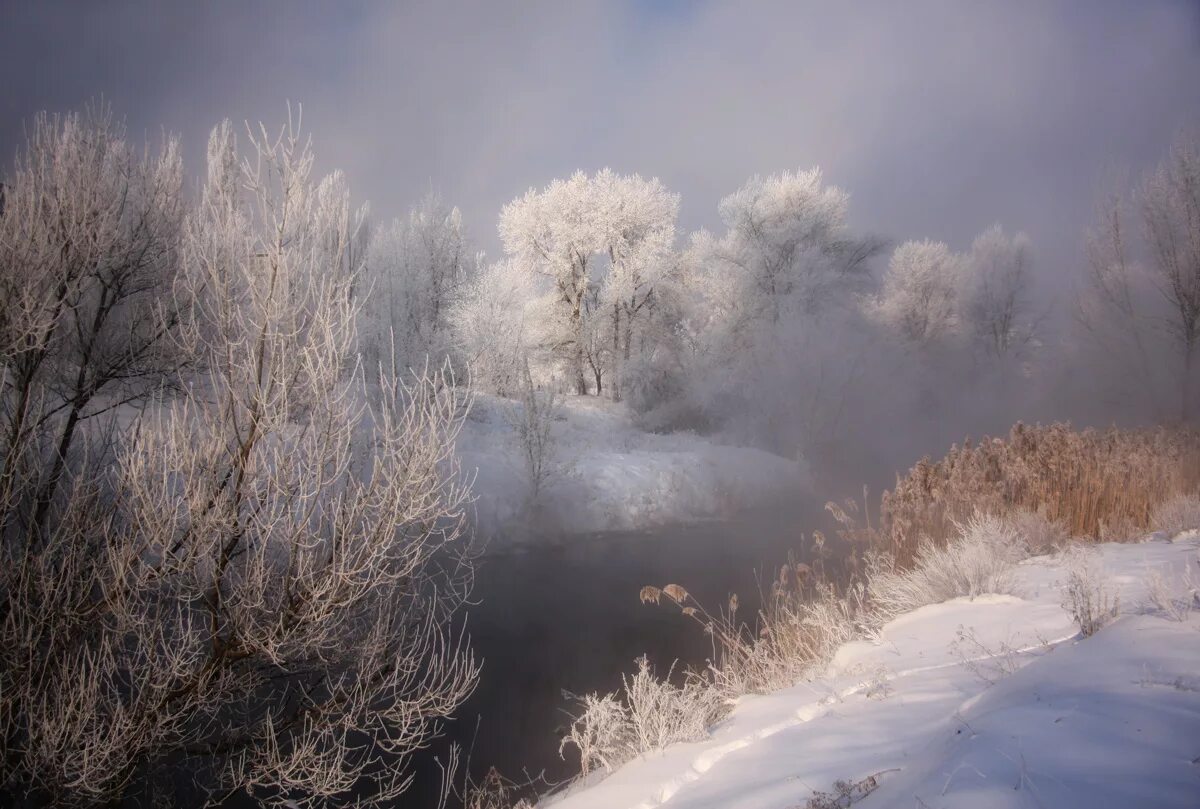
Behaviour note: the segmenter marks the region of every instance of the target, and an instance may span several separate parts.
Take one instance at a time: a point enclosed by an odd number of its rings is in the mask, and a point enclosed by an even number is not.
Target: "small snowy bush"
[[[1156,530],[1162,531],[1172,537],[1184,531],[1196,529],[1200,529],[1200,497],[1192,494],[1177,496],[1167,500],[1154,509],[1151,520],[1152,527]]]
[[[1063,554],[1067,577],[1063,587],[1063,607],[1069,611],[1078,625],[1083,636],[1090,637],[1118,614],[1119,600],[1100,568],[1097,553],[1092,549],[1077,545]]]
[[[1045,553],[1064,546],[1069,540],[1069,535],[1062,525],[1048,519],[1039,512],[1028,510],[1019,510],[1006,517],[1031,554]]]
[[[670,682],[671,670],[664,679],[657,676],[645,656],[637,659],[638,671],[623,678],[623,692],[604,695],[590,694],[578,700],[582,710],[574,719],[566,735],[560,741],[560,757],[568,746],[574,746],[580,754],[581,776],[585,776],[598,766],[609,772],[624,762],[641,754],[660,750],[675,742],[697,741],[706,737],[708,727],[719,719],[727,708],[718,691],[702,678],[690,676],[679,687]]]
[[[534,809],[534,804],[518,794],[533,787],[534,783],[516,783],[506,778],[493,767],[478,784],[472,782],[468,776],[463,795],[462,809]],[[446,791],[438,805],[440,809],[446,806],[451,792]]]
[[[682,686],[675,686],[670,681],[671,670],[662,680],[656,676],[646,657],[637,660],[638,671],[630,677],[623,677],[624,694],[627,705],[632,745],[637,754],[663,749],[673,742],[697,741],[706,737],[708,727],[719,719],[724,710],[724,705],[717,692],[704,681],[695,677],[688,677]]]
[[[614,693],[603,695],[591,694],[579,698],[580,713],[573,719],[567,734],[560,741],[559,753],[562,758],[567,745],[574,746],[580,754],[580,776],[587,776],[595,767],[602,767],[606,772],[610,772],[630,757],[627,744],[629,724],[628,711]]]
[[[1184,570],[1180,587],[1174,586],[1174,582],[1168,581],[1159,570],[1151,570],[1144,579],[1149,601],[1165,618],[1180,622],[1185,621],[1196,604],[1200,594],[1192,573],[1192,569],[1189,565]]]
[[[886,619],[923,606],[963,596],[974,597],[986,593],[1004,593],[1012,591],[1012,566],[1027,554],[1025,545],[1013,523],[1001,517],[976,515],[960,528],[960,537],[945,547],[937,547],[927,542],[920,547],[913,568],[900,571],[889,557],[877,554],[869,559],[868,590],[872,605]]]

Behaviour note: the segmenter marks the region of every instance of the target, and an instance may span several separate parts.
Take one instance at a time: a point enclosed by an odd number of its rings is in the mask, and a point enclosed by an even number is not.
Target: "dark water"
[[[701,665],[710,654],[711,644],[698,625],[671,607],[640,604],[641,586],[679,583],[714,613],[735,591],[749,617],[761,585],[791,553],[805,557],[813,528],[827,528],[827,518],[816,501],[799,498],[787,507],[749,512],[731,520],[642,532],[570,537],[521,549],[489,551],[480,562],[468,625],[473,648],[484,664],[479,687],[447,729],[447,739],[471,750],[470,768],[478,780],[492,765],[515,782],[542,772],[552,782],[569,777],[576,769],[570,752],[566,763],[558,756],[558,739],[566,722],[564,692],[613,691],[643,652],[664,672],[673,660]],[[428,760],[418,767],[419,780],[401,803],[414,807],[434,805],[434,782]]]

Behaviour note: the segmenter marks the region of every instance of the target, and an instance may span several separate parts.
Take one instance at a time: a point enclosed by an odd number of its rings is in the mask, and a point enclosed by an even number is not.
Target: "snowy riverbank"
[[[638,530],[663,525],[716,518],[796,494],[808,484],[805,464],[753,448],[727,446],[691,433],[653,434],[637,429],[624,406],[592,397],[563,397],[560,415],[553,425],[554,463],[559,468],[540,498],[538,509],[539,523],[544,531],[565,534]],[[518,535],[530,487],[512,422],[516,402],[482,394],[477,397],[459,440],[458,451],[464,471],[475,474],[477,524],[486,535]]]
[[[1015,594],[959,599],[918,609],[886,624],[876,641],[843,645],[822,677],[767,696],[746,697],[704,742],[682,744],[629,763],[607,777],[549,801],[558,809],[615,809],[665,806],[689,809],[824,809],[890,807],[969,808],[1015,807],[1195,807],[1200,788],[1200,611],[1183,608],[1193,600],[1200,538],[1194,533],[1176,540],[1099,546],[1099,558],[1111,586],[1119,592],[1121,617],[1090,638],[1083,638],[1062,603],[1063,563],[1058,557],[1031,558],[1017,568]],[[1150,595],[1155,574],[1178,599],[1174,617],[1164,612]],[[839,797],[837,781],[846,783],[846,795]]]

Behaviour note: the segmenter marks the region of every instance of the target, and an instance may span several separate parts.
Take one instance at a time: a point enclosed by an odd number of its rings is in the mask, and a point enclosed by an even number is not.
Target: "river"
[[[681,584],[713,612],[726,603],[730,593],[738,593],[744,615],[753,617],[760,580],[768,581],[791,551],[803,559],[813,528],[829,529],[827,516],[812,498],[797,498],[787,507],[749,511],[729,520],[639,531],[567,537],[490,550],[480,559],[468,622],[472,646],[483,665],[479,686],[447,728],[446,738],[470,750],[470,769],[478,779],[492,766],[514,781],[543,773],[550,782],[566,779],[577,770],[571,750],[565,763],[558,755],[558,740],[567,721],[565,692],[614,691],[639,655],[647,654],[662,672],[675,661],[701,666],[710,654],[710,641],[698,625],[671,606],[641,604],[638,591],[645,585]],[[416,786],[400,803],[416,807],[432,805],[433,791],[427,755]]]

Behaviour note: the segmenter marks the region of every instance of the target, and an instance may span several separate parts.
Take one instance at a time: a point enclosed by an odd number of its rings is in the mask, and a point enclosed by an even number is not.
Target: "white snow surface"
[[[689,432],[649,433],[636,428],[625,406],[592,397],[567,396],[562,399],[561,413],[552,430],[559,473],[543,493],[537,506],[540,526],[560,534],[582,534],[606,531],[630,531],[723,517],[744,509],[785,498],[808,486],[805,464],[758,449],[725,445]],[[477,525],[485,535],[508,534],[518,538],[523,532],[508,530],[522,522],[530,488],[512,421],[519,403],[481,393],[477,395],[457,445],[463,472],[475,475],[474,492]]]
[[[1121,617],[1090,638],[1082,638],[1060,602],[1065,571],[1055,556],[1028,560],[1018,567],[1016,594],[953,600],[902,615],[885,626],[878,641],[847,643],[819,678],[770,695],[744,698],[704,742],[675,745],[546,801],[558,809],[614,809],[663,806],[689,809],[803,809],[816,791],[832,793],[835,780],[856,781],[875,775],[878,787],[853,805],[858,809],[883,807],[992,809],[1024,807],[1112,809],[1200,807],[1200,611],[1178,623],[1155,609],[1148,596],[1145,574],[1156,569],[1184,595],[1184,571],[1199,564],[1200,539],[1195,532],[1176,539],[1098,546],[1103,567],[1120,594]]]

